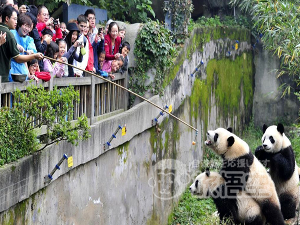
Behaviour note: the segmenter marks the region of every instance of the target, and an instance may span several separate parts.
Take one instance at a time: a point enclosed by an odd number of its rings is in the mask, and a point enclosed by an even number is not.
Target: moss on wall
[[[208,42],[212,40],[224,39],[228,38],[232,40],[238,40],[239,42],[246,41],[250,43],[251,35],[250,31],[248,29],[234,28],[222,27],[203,27],[194,29],[193,33],[189,40],[189,43],[186,49],[182,49],[179,54],[175,61],[174,66],[171,67],[167,73],[163,82],[163,88],[165,88],[169,83],[173,81],[182,66],[184,61],[186,58],[191,59],[192,54],[197,50],[199,51],[203,51],[203,45]]]
[[[200,78],[196,78],[194,84],[191,96],[190,95],[191,107],[191,116],[197,118],[200,111],[202,114],[201,119],[205,121],[206,126],[211,105],[210,99],[212,91],[215,94],[216,104],[223,113],[225,117],[228,115],[232,117],[235,115],[239,116],[238,110],[239,111],[241,96],[242,96],[241,91],[243,92],[245,108],[252,102],[253,96],[253,62],[251,53],[244,53],[240,56],[237,56],[234,61],[229,58],[224,58],[219,60],[215,59],[210,60],[207,65],[207,76],[206,80],[201,80]]]
[[[157,160],[167,159],[169,158],[176,159],[177,155],[176,141],[177,143],[180,139],[180,135],[178,121],[169,120],[169,118],[164,118],[160,124],[158,125],[160,130],[160,132],[157,131],[156,127],[153,127],[149,129],[150,135],[150,142],[153,153],[156,153]]]
[[[123,144],[119,146],[118,145],[118,149],[117,152],[118,150],[118,155],[122,158],[124,163],[126,163],[128,158],[129,144],[129,142],[127,142]],[[124,153],[126,153],[125,157],[124,154]]]

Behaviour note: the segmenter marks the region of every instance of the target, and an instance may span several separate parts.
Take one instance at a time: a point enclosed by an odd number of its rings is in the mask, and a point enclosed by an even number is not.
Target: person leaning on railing
[[[2,79],[2,82],[8,82],[8,81],[10,66],[11,59],[13,58],[16,62],[21,63],[29,61],[33,59],[42,59],[43,57],[42,53],[37,53],[29,55],[20,55],[20,53],[17,47],[16,39],[9,29],[15,29],[17,24],[17,10],[15,9],[11,6],[6,6],[2,11],[2,23],[0,23],[0,33],[6,33],[6,42],[0,46],[0,66],[1,70],[0,71],[0,75]]]

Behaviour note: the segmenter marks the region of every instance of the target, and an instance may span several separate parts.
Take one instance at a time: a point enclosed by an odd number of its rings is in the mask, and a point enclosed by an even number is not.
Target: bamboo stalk
[[[70,64],[57,60],[54,59],[46,56],[43,57],[46,58],[52,61],[58,62],[72,67],[80,70],[84,72],[88,73],[105,81],[118,87],[123,89],[132,94],[138,97],[152,105],[156,107],[162,111],[170,115],[170,116],[184,124],[197,132],[198,132],[198,130],[189,124],[172,114],[167,111],[161,107],[147,99],[128,89],[120,85],[105,78],[99,75],[92,72],[88,71],[85,70]]]

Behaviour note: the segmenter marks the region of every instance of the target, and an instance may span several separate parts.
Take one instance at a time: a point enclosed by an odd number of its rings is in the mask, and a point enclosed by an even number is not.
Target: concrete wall
[[[184,58],[173,82],[168,86],[163,97],[154,96],[150,100],[159,106],[172,105],[174,115],[200,130],[196,138],[195,131],[182,123],[166,115],[159,119],[159,129],[153,127],[151,121],[159,114],[159,110],[146,102],[141,103],[127,111],[99,122],[91,127],[91,138],[75,147],[65,142],[60,143],[10,165],[0,169],[0,204],[0,224],[45,224],[49,225],[66,224],[106,224],[110,225],[147,224],[166,224],[168,216],[179,197],[193,177],[197,174],[203,151],[203,144],[205,137],[205,129],[231,125],[236,128],[245,120],[235,116],[229,118],[221,111],[214,99],[214,89],[208,94],[211,101],[209,119],[207,125],[201,114],[196,118],[191,115],[191,103],[189,99],[195,79],[190,75],[203,59],[204,63],[196,77],[206,80],[206,63],[213,58],[222,58],[224,53],[221,49],[230,48],[234,40],[227,40],[210,41],[203,45],[203,49],[195,49],[189,57],[186,52],[193,43],[194,35],[201,33],[198,29],[185,44],[184,51],[179,55]],[[60,169],[53,176],[53,180],[49,185],[44,184],[44,177],[51,171],[63,155],[73,156],[74,165],[70,169],[64,161]],[[124,137],[119,132],[110,149],[104,153],[103,146],[119,125],[124,126],[126,123],[127,133]],[[231,60],[249,50],[250,43],[242,42],[239,49],[230,56]],[[245,104],[241,95],[241,107]],[[248,113],[241,113],[245,118]],[[191,145],[195,139],[197,144]],[[240,112],[246,111],[242,108]]]
[[[261,127],[265,124],[270,125],[275,124],[279,122],[284,123],[291,123],[295,122],[299,117],[299,113],[300,103],[296,96],[294,95],[294,91],[299,91],[299,87],[297,87],[295,83],[290,80],[287,75],[283,75],[282,77],[278,78],[278,70],[280,63],[278,57],[272,53],[264,49],[261,44],[256,45],[255,52],[255,88],[253,106],[253,114],[254,122],[256,126]],[[292,94],[288,94],[284,97],[282,97],[283,89],[279,88],[285,83],[292,86],[291,93]]]

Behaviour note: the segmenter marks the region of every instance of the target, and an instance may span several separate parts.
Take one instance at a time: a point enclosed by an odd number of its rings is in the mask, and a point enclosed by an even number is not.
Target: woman
[[[108,30],[108,34],[105,35],[105,53],[106,51],[105,59],[108,60],[114,60],[120,58],[119,47],[121,43],[121,39],[118,35],[119,29],[118,24],[115,22],[111,22],[109,25]]]
[[[67,29],[69,32],[65,39],[67,45],[66,48],[66,53],[62,56],[65,57],[68,59],[68,64],[74,65],[73,64],[74,59],[79,62],[82,62],[82,57],[81,50],[79,56],[76,52],[77,47],[79,46],[82,48],[84,48],[84,46],[79,44],[78,39],[79,31],[78,27],[76,23],[70,23],[67,25]],[[74,77],[74,72],[73,67],[69,66],[68,67],[68,74],[65,74],[65,76]]]

